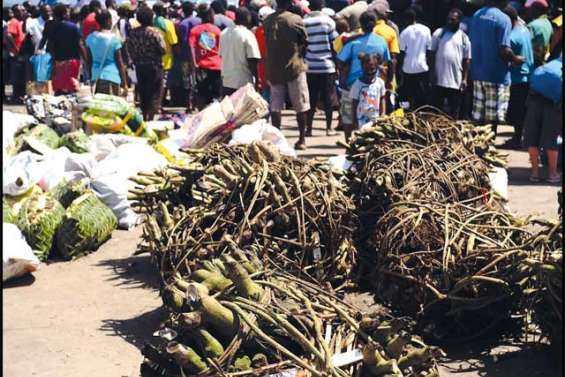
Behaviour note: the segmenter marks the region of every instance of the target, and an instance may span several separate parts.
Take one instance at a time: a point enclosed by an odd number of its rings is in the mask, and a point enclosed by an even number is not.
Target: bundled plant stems
[[[412,316],[436,338],[451,336],[480,335],[479,330],[488,331],[500,320],[510,317],[522,292],[519,283],[526,275],[518,265],[533,254],[535,237],[527,228],[528,220],[515,218],[504,209],[504,201],[491,191],[488,174],[493,166],[505,166],[504,158],[491,145],[494,135],[489,126],[478,127],[466,122],[456,122],[443,115],[418,112],[408,114],[405,118],[385,117],[378,120],[373,126],[360,130],[347,148],[347,157],[353,164],[350,174],[350,190],[356,204],[361,225],[357,240],[368,271],[369,283],[378,298],[403,313]]]
[[[307,282],[284,272],[264,269],[254,255],[237,248],[229,237],[225,241],[233,251],[210,263],[204,263],[191,274],[189,282],[177,276],[172,283],[164,287],[162,293],[163,301],[171,313],[163,328],[157,334],[162,337],[143,349],[145,359],[142,369],[143,376],[255,376],[295,368],[312,376],[438,376],[435,358],[442,352],[426,345],[418,338],[410,335],[410,320],[392,317],[385,310],[363,315],[358,309],[338,298],[331,289]],[[356,349],[359,356],[351,357]]]
[[[239,247],[257,254],[268,266],[292,272],[308,280],[330,282],[335,287],[343,286],[350,279],[355,265],[356,252],[352,244],[352,236],[356,223],[351,200],[346,195],[343,187],[327,166],[281,156],[266,144],[259,143],[248,146],[213,146],[208,149],[187,151],[194,161],[188,165],[163,172],[145,174],[131,178],[141,186],[131,192],[130,199],[138,200],[137,207],[149,214],[145,234],[148,248],[155,258],[165,281],[177,272],[186,277],[194,270],[194,261],[215,258],[226,250],[219,242],[228,234]]]
[[[117,228],[117,219],[112,210],[105,205],[92,191],[88,190],[85,193],[73,200],[66,210],[64,219],[56,235],[56,241],[57,251],[60,256],[66,259],[76,258],[95,250],[102,244],[111,237],[111,232]]]

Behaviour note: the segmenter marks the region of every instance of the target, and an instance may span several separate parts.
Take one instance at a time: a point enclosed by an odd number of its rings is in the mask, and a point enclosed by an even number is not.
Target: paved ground
[[[3,290],[3,375],[9,377],[36,376],[44,377],[137,376],[141,359],[138,348],[149,338],[163,316],[157,291],[157,279],[147,256],[132,256],[140,233],[139,228],[129,232],[116,231],[111,239],[95,253],[73,262],[52,263],[45,265],[33,275],[5,284]],[[494,351],[505,354],[494,359],[488,350],[484,352],[470,352],[468,347],[457,347],[450,350],[451,361],[443,366],[444,376],[474,377],[482,376],[501,377],[556,377],[562,375],[561,364],[550,358],[544,348],[532,348],[524,350],[511,346],[504,346]],[[557,186],[533,185],[528,183],[527,157],[524,152],[512,152],[509,171],[510,179],[510,206],[516,213],[525,214],[535,211],[548,217],[556,217],[557,204],[556,199]],[[336,137],[326,138],[321,121],[317,121],[314,136],[308,140],[309,149],[300,154],[304,156],[326,156],[341,153],[342,149],[335,146]],[[283,122],[284,131],[294,143],[293,117],[285,115]],[[485,345],[475,345],[474,349],[481,349]]]

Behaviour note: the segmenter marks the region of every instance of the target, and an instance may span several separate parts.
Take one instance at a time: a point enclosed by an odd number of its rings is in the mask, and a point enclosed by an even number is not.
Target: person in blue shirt
[[[519,149],[522,135],[523,122],[525,115],[526,100],[529,90],[529,76],[533,72],[534,64],[534,56],[530,33],[528,29],[519,23],[517,10],[512,6],[507,6],[504,11],[510,18],[512,22],[512,30],[510,34],[510,42],[513,53],[524,58],[524,63],[520,65],[515,65],[510,68],[511,81],[509,105],[506,117],[507,122],[514,127],[514,134],[503,147],[514,149]]]
[[[502,11],[508,4],[508,0],[488,0],[485,6],[477,11],[474,15],[471,24],[470,36],[473,58],[471,62],[471,78],[473,82],[473,103],[472,116],[474,120],[481,124],[491,124],[496,135],[498,123],[505,121],[510,95],[510,64],[520,65],[524,62],[523,58],[514,54],[511,48],[510,34],[512,29],[511,19]]]
[[[524,145],[527,146],[532,166],[530,182],[540,182],[539,161],[539,152],[542,147],[546,151],[548,172],[546,181],[550,183],[560,183],[560,176],[557,169],[558,156],[560,147],[558,140],[562,138],[563,122],[562,90],[563,78],[562,54],[561,56],[537,68],[530,77],[530,92],[527,102],[527,111],[524,126]]]
[[[86,46],[88,50],[88,66],[96,93],[102,93],[114,95],[120,95],[120,85],[126,94],[128,87],[125,65],[123,62],[121,52],[122,44],[119,37],[112,30],[112,20],[111,15],[108,10],[102,10],[96,16],[96,21],[100,26],[101,30],[93,32],[86,38]]]
[[[372,32],[376,24],[376,15],[371,12],[366,12],[361,15],[360,20],[363,35],[346,43],[343,48],[336,57],[337,64],[340,72],[341,104],[340,112],[341,120],[341,124],[347,141],[351,135],[353,126],[352,101],[349,91],[354,82],[363,75],[363,71],[361,62],[359,58],[359,54],[372,54],[379,55],[384,63],[380,68],[379,75],[385,77],[385,81],[389,87],[392,77],[393,72],[390,68],[391,56],[385,40]]]

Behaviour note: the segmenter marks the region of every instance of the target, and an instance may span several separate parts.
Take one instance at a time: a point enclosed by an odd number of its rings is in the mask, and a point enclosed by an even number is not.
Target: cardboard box
[[[52,84],[51,80],[46,82],[28,82],[26,86],[26,94],[30,96],[35,95],[41,95],[45,94],[52,95],[53,93]]]

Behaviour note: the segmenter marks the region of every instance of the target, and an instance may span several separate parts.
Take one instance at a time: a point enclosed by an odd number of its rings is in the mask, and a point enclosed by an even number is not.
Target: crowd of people
[[[238,6],[228,6],[225,0],[202,3],[166,1],[149,5],[146,1],[122,2],[92,0],[88,5],[73,10],[64,4],[35,6],[24,3],[3,11],[3,89],[7,77],[13,86],[12,101],[20,101],[25,93],[25,84],[34,77],[29,62],[32,56],[48,52],[52,59],[52,87],[56,94],[77,91],[81,81],[91,84],[95,92],[122,95],[132,84],[145,119],[153,119],[165,105],[182,106],[189,110],[200,109],[251,82],[269,103],[271,124],[280,128],[282,110],[289,106],[295,111],[299,130],[297,149],[305,149],[307,137],[311,136],[315,109],[324,111],[328,136],[342,129],[347,140],[351,133],[376,117],[393,112],[400,107],[412,110],[429,104],[457,119],[470,119],[480,124],[491,123],[496,133],[497,124],[511,124],[516,131],[506,147],[514,148],[527,147],[533,162],[538,158],[540,148],[547,152],[550,182],[560,178],[555,168],[562,131],[561,83],[562,79],[562,1],[536,0],[509,1],[505,0],[389,0],[303,0],[239,0]],[[540,180],[539,171],[533,167],[531,181]],[[336,110],[340,116],[334,130],[333,114]]]

